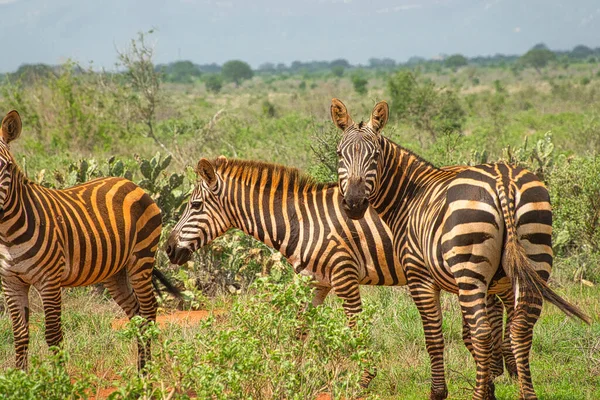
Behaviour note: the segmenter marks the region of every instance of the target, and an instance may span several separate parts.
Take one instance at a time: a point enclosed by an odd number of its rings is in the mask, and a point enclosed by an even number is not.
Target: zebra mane
[[[312,177],[300,171],[299,169],[278,164],[252,160],[234,159],[227,159],[220,157],[211,161],[217,171],[225,175],[233,177],[240,177],[243,171],[251,171],[252,180],[259,179],[266,170],[272,177],[278,176],[280,180],[287,176],[289,183],[301,189],[310,189],[319,190],[331,188],[339,186],[337,182],[326,183],[318,182]],[[233,176],[231,171],[234,168],[238,169]],[[269,185],[277,182],[268,182]]]
[[[401,150],[403,152],[404,152],[413,157],[418,161],[430,167],[437,168],[439,168],[438,167],[418,154],[417,154],[413,151],[407,148],[396,143],[388,137],[382,135],[382,137],[394,146]]]

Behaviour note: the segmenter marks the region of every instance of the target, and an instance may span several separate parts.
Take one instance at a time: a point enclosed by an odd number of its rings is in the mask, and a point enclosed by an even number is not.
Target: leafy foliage
[[[468,64],[468,60],[463,55],[459,54],[455,54],[446,58],[444,61],[445,66],[455,71],[459,68]]]
[[[54,347],[56,353],[50,355],[43,363],[34,357],[32,361],[32,365],[29,373],[20,370],[10,369],[3,374],[0,374],[0,393],[2,393],[2,398],[8,400],[33,400],[40,399],[57,400],[87,398],[87,394],[91,387],[91,382],[89,378],[79,379],[73,382],[66,370],[65,365],[69,359],[66,353]]]
[[[430,80],[418,80],[413,72],[406,70],[401,70],[388,80],[388,88],[391,100],[391,111],[398,118],[408,122],[418,129],[426,131],[434,138],[442,134],[448,134],[462,131],[466,114],[461,105],[458,97],[454,91],[448,88],[441,90]]]
[[[222,87],[222,79],[220,75],[216,74],[209,74],[205,76],[204,81],[207,90],[216,94],[219,93]]]
[[[550,176],[549,182],[553,207],[555,234],[555,247],[563,252],[589,249],[596,253],[600,252],[600,178],[600,157],[596,156],[588,158],[568,158],[564,156],[560,156],[555,164],[553,172]]]
[[[165,75],[165,79],[167,82],[184,83],[192,83],[196,79],[201,76],[201,72],[199,68],[190,61],[179,61],[172,63],[167,66],[163,67],[163,72]]]
[[[172,158],[170,155],[163,158],[159,152],[151,160],[139,158],[138,162],[143,179],[137,184],[141,187],[146,190],[157,204],[161,210],[163,215],[163,225],[175,219],[177,214],[182,209],[188,193],[183,189],[184,178],[184,174],[175,173],[167,174],[166,170],[171,162]]]
[[[556,60],[556,55],[551,51],[547,49],[541,48],[534,48],[530,50],[520,58],[520,62],[525,65],[531,66],[539,73],[541,73],[541,69],[545,67],[552,61]]]
[[[361,368],[373,358],[373,354],[367,350],[370,338],[369,321],[374,310],[368,307],[359,319],[358,327],[354,330],[347,329],[345,316],[340,309],[334,310],[326,306],[304,309],[311,297],[311,290],[306,279],[286,279],[260,278],[250,288],[252,296],[234,304],[226,320],[218,323],[215,318],[210,318],[200,326],[195,339],[204,351],[198,353],[191,342],[174,341],[164,342],[159,358],[173,361],[177,379],[176,385],[186,391],[193,391],[199,398],[210,398],[215,397],[227,399],[247,398],[264,399],[279,398],[302,399],[314,397],[324,388],[328,388],[336,397],[340,395],[350,396],[359,392],[358,384]],[[308,329],[309,335],[305,341],[297,340],[296,335],[297,329]]]
[[[364,72],[360,71],[353,73],[351,80],[354,88],[357,94],[361,95],[365,95],[368,91],[367,87],[368,83],[368,79],[365,77]]]
[[[237,87],[242,81],[253,78],[253,72],[250,66],[246,63],[240,60],[232,60],[223,64],[221,74],[226,81],[234,82]]]

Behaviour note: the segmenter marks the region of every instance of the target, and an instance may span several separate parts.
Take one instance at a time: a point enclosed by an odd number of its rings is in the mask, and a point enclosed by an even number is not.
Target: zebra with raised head
[[[406,284],[404,271],[394,256],[391,232],[372,209],[367,209],[364,220],[356,221],[347,218],[342,211],[342,198],[337,183],[321,184],[302,174],[296,169],[256,161],[230,160],[220,157],[212,161],[201,159],[196,167],[200,178],[181,217],[168,238],[166,250],[171,262],[181,265],[188,261],[194,251],[208,244],[231,228],[237,228],[281,252],[293,266],[295,272],[310,276],[314,281],[313,305],[320,305],[331,290],[343,300],[343,308],[352,327],[356,314],[361,311],[360,285],[376,285],[397,286]],[[495,374],[500,375],[503,369],[501,344],[502,338],[502,303],[494,296],[490,296],[490,314],[494,315],[495,359]],[[514,363],[508,341],[505,346],[507,367],[514,374]],[[470,332],[463,331],[465,343],[470,344]]]
[[[49,346],[61,345],[63,337],[61,323],[61,288],[103,283],[113,298],[130,318],[138,314],[150,321],[155,321],[157,305],[152,286],[153,277],[164,282],[169,292],[177,292],[153,266],[162,226],[160,210],[151,198],[138,186],[124,178],[103,178],[62,190],[48,189],[29,180],[17,165],[9,149],[9,144],[20,136],[22,126],[20,115],[12,110],[2,120],[0,136],[0,266],[0,276],[13,327],[17,368],[27,368],[29,306],[28,293],[31,286],[35,287],[41,296],[45,317],[45,338]],[[150,342],[138,343],[138,366],[141,370],[150,355]]]
[[[522,168],[505,163],[487,164],[451,170],[437,168],[420,157],[380,135],[388,119],[388,106],[384,101],[375,105],[369,123],[354,123],[343,103],[333,98],[331,112],[334,123],[344,132],[338,147],[339,165],[339,182],[346,214],[353,219],[363,218],[370,203],[393,232],[395,253],[404,268],[410,292],[421,315],[432,369],[431,399],[445,399],[448,393],[444,375],[442,321],[438,292],[443,289],[458,294],[464,320],[470,329],[473,355],[477,366],[477,381],[473,399],[494,399],[494,389],[490,369],[492,350],[492,329],[486,309],[486,297],[490,294],[514,290],[515,308],[510,327],[512,349],[516,359],[521,399],[535,399],[528,359],[532,342],[533,327],[541,312],[543,297],[566,313],[590,321],[581,311],[558,296],[547,284],[553,258],[551,243],[552,215],[547,189],[534,174]]]

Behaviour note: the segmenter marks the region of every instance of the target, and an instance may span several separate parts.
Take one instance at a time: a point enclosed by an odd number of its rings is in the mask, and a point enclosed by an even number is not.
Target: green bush
[[[11,369],[0,375],[0,392],[2,399],[9,400],[35,400],[39,399],[56,400],[87,398],[92,385],[90,378],[85,377],[72,381],[65,368],[65,364],[68,360],[68,356],[64,352],[54,348],[53,350],[58,352],[52,354],[41,363],[37,357],[32,357],[32,362],[28,372],[25,372],[21,370]]]
[[[447,88],[443,89],[437,88],[434,82],[430,80],[419,80],[412,71],[402,70],[388,79],[388,89],[391,101],[391,111],[398,119],[407,121],[416,128],[428,132],[434,139],[440,135],[460,132],[463,128],[465,122],[466,114],[460,102],[458,95],[452,90]]]
[[[222,79],[220,75],[216,74],[210,74],[206,76],[205,76],[204,80],[205,86],[208,91],[216,94],[219,93],[222,87]]]
[[[555,233],[554,238],[554,247],[561,254],[567,254],[571,252],[584,251],[600,252],[600,156],[586,157],[578,157],[568,158],[564,156],[560,156],[555,163],[553,171],[549,177],[549,184],[553,208]]]
[[[363,95],[367,94],[368,90],[367,87],[368,83],[368,79],[364,76],[364,72],[356,72],[351,78],[354,89],[359,95]]]
[[[173,341],[163,343],[159,359],[171,360],[177,382],[170,383],[186,392],[193,392],[200,398],[238,399],[242,398],[265,399],[303,399],[314,398],[320,392],[327,389],[335,396],[355,397],[360,391],[358,384],[362,369],[368,367],[368,360],[373,360],[373,355],[368,351],[370,319],[374,310],[368,306],[359,319],[358,326],[352,330],[347,327],[344,313],[340,310],[325,306],[304,308],[311,298],[312,292],[307,279],[285,279],[278,281],[272,278],[260,278],[250,288],[251,295],[235,303],[225,321],[217,323],[213,317],[202,323],[196,335],[196,343]],[[298,329],[309,331],[308,337],[304,340],[296,339]],[[195,351],[197,345],[203,350]]]

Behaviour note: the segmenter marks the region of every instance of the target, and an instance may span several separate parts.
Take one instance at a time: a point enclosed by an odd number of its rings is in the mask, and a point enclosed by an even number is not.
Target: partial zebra
[[[189,260],[192,253],[233,227],[237,228],[281,252],[293,266],[295,272],[313,277],[315,287],[313,305],[321,304],[331,289],[343,300],[343,307],[352,327],[355,315],[361,311],[360,285],[380,285],[395,286],[407,284],[402,268],[393,255],[391,232],[372,209],[368,209],[363,220],[355,221],[347,218],[342,211],[342,198],[337,184],[318,184],[295,169],[256,161],[232,160],[220,157],[214,161],[200,160],[197,169],[200,178],[181,217],[168,238],[166,251],[172,262],[181,265]],[[495,316],[495,370],[498,375],[503,371],[501,344],[502,336],[502,303],[490,295],[490,315]],[[515,372],[508,341],[505,345],[508,371]],[[469,331],[465,331],[465,342],[470,343]]]
[[[404,267],[410,291],[421,315],[431,362],[432,376],[431,399],[445,399],[448,393],[444,377],[442,319],[438,295],[442,289],[458,294],[464,320],[470,329],[473,355],[477,365],[477,382],[473,399],[494,399],[493,373],[490,369],[493,341],[492,330],[486,309],[487,294],[513,290],[516,304],[509,319],[512,349],[516,359],[521,399],[536,399],[531,379],[528,357],[532,342],[533,327],[541,312],[543,297],[568,314],[590,321],[581,311],[561,298],[546,285],[553,259],[551,243],[552,214],[547,190],[535,175],[525,169],[504,163],[482,165],[449,170],[437,168],[413,153],[395,144],[380,134],[388,119],[388,106],[384,101],[375,105],[369,123],[354,123],[341,100],[333,99],[330,111],[334,122],[344,133],[338,147],[339,165],[339,182],[346,214],[353,219],[361,219],[369,209],[369,202],[393,232],[395,253]]]
[[[102,282],[129,318],[140,315],[150,321],[155,321],[157,304],[152,287],[153,277],[165,283],[168,291],[175,291],[159,272],[152,269],[162,226],[160,210],[150,197],[134,183],[122,178],[102,178],[64,190],[54,190],[39,185],[29,180],[16,164],[7,145],[20,136],[22,125],[19,114],[13,110],[2,119],[0,145],[0,254],[2,258],[0,265],[0,275],[13,326],[16,354],[16,366],[23,369],[27,368],[27,351],[29,340],[28,320],[30,312],[28,298],[29,288],[33,285],[41,295],[45,317],[45,335],[48,346],[60,345],[63,337],[61,325],[61,288],[88,285]],[[150,355],[150,343],[138,343],[138,366],[141,370]]]

